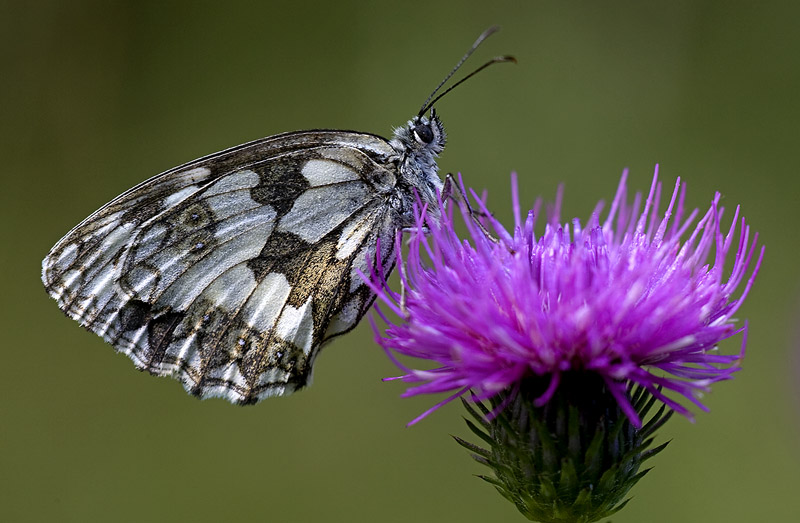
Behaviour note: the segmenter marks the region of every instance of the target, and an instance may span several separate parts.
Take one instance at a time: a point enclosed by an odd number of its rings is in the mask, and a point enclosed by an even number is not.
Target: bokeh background
[[[367,323],[326,348],[319,360],[312,389],[245,409],[187,396],[177,382],[136,372],[130,361],[62,315],[40,286],[40,261],[55,241],[96,208],[139,181],[175,165],[248,140],[298,128],[345,128],[387,135],[416,112],[423,100],[482,30],[494,23],[504,27],[475,56],[472,65],[497,54],[515,54],[520,64],[495,66],[437,104],[451,139],[440,163],[443,171],[462,172],[470,186],[489,189],[491,204],[501,218],[508,219],[509,172],[518,171],[524,201],[550,196],[564,182],[566,215],[586,218],[597,199],[611,197],[623,167],[631,167],[630,187],[645,191],[657,161],[668,186],[679,176],[688,182],[690,204],[705,207],[718,189],[729,207],[739,203],[768,248],[761,275],[740,315],[751,323],[745,368],[733,381],[716,385],[695,425],[677,417],[660,432],[660,440],[673,439],[614,522],[699,522],[792,521],[800,514],[798,428],[798,246],[800,45],[797,2],[516,2],[512,1],[293,2],[4,1],[0,6],[0,138],[2,218],[2,379],[0,383],[0,521],[251,521],[445,522],[521,521],[514,508],[472,474],[484,472],[448,435],[467,435],[459,405],[448,406],[411,429],[403,425],[431,404],[431,398],[400,399],[401,385],[379,381],[398,372],[373,343]],[[738,351],[738,341],[728,341],[723,350]]]

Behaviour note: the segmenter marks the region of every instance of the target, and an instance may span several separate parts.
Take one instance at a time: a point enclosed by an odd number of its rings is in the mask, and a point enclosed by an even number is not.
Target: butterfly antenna
[[[432,107],[437,101],[468,79],[487,67],[496,63],[503,63],[508,62],[517,63],[517,59],[512,56],[507,55],[493,58],[451,86],[435,98],[421,110],[419,114],[420,116],[426,112],[428,108]]]
[[[434,97],[438,92],[482,43],[482,42],[501,28],[495,25],[490,27],[481,34],[466,53],[449,73],[432,92],[423,104],[421,109],[418,114],[421,116],[438,100],[457,86],[478,72],[495,63],[508,62],[512,62],[516,63],[516,59],[510,56],[496,57],[483,65],[449,88],[438,96]]]

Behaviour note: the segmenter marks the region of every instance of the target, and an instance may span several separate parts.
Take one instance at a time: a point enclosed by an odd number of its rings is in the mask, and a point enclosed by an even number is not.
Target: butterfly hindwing
[[[395,186],[394,150],[385,139],[368,134],[337,131],[310,131],[280,135],[234,148],[173,169],[142,183],[100,209],[59,241],[42,264],[44,285],[66,313],[128,355],[141,370],[179,378],[190,392],[202,397],[221,396],[235,402],[250,403],[269,396],[286,394],[307,384],[313,361],[324,341],[353,328],[374,299],[357,274],[375,255],[376,245],[381,238],[381,263],[391,269],[393,240],[399,217],[387,202]]]

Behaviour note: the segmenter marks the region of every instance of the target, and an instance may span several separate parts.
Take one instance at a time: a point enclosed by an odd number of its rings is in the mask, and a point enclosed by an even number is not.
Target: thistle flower
[[[734,316],[751,288],[763,256],[763,248],[739,296],[733,297],[749,268],[758,243],[736,207],[730,228],[724,235],[720,225],[724,210],[717,192],[707,212],[694,224],[698,210],[684,216],[685,187],[678,178],[665,214],[659,217],[658,206],[661,192],[657,167],[643,210],[639,193],[631,206],[626,200],[626,170],[623,174],[607,217],[600,223],[603,203],[598,204],[585,227],[575,218],[571,224],[560,224],[560,194],[541,236],[534,234],[540,202],[521,220],[516,181],[512,178],[512,201],[516,224],[510,233],[489,212],[482,200],[475,199],[484,224],[500,239],[494,242],[461,208],[470,239],[462,241],[456,233],[452,210],[440,209],[441,221],[428,220],[426,209],[420,209],[406,258],[397,248],[403,293],[395,293],[373,272],[373,287],[382,303],[403,319],[395,324],[382,315],[388,327],[375,338],[405,373],[398,378],[413,385],[403,396],[447,392],[454,394],[446,402],[471,391],[470,398],[483,401],[515,386],[528,376],[547,377],[548,385],[534,403],[541,407],[552,397],[565,373],[579,370],[600,376],[634,426],[643,424],[627,396],[628,385],[639,385],[677,412],[691,418],[686,400],[707,411],[699,396],[714,382],[731,378],[744,355],[747,325],[737,329]],[[409,369],[393,356],[392,352],[434,362],[433,369]],[[741,351],[731,355],[719,354],[716,344],[741,332]],[[735,245],[731,273],[724,277],[725,259]]]
[[[586,223],[560,223],[561,191],[540,236],[534,233],[540,202],[522,220],[515,177],[511,177],[514,230],[509,232],[490,214],[483,200],[472,194],[478,213],[471,213],[463,201],[459,207],[469,237],[462,240],[456,232],[452,206],[433,210],[417,209],[417,221],[406,256],[397,244],[402,292],[391,291],[380,270],[372,270],[371,285],[381,303],[401,318],[394,323],[376,306],[387,327],[379,329],[372,318],[376,340],[404,373],[397,378],[411,385],[403,396],[447,392],[450,396],[411,422],[415,423],[440,406],[460,396],[474,420],[466,422],[489,449],[455,438],[480,462],[494,470],[494,477],[481,475],[530,519],[545,522],[591,522],[609,516],[626,505],[625,494],[648,470],[640,471],[640,465],[667,445],[651,448],[654,433],[675,411],[691,418],[688,402],[707,410],[700,397],[714,382],[731,378],[744,356],[747,326],[737,327],[734,316],[750,290],[763,258],[763,246],[748,277],[758,243],[736,207],[728,232],[723,232],[719,192],[701,218],[697,210],[684,214],[686,187],[677,180],[665,213],[658,212],[661,189],[657,169],[643,207],[640,193],[628,204],[624,171],[607,217],[601,222],[602,201]],[[717,343],[741,333],[741,349],[732,355],[719,353]],[[408,368],[396,355],[429,360],[431,368]]]

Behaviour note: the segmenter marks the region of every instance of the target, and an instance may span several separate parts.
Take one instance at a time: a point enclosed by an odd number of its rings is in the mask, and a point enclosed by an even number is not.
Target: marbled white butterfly
[[[254,403],[266,397],[288,394],[310,383],[314,359],[327,341],[354,328],[375,299],[357,272],[379,262],[388,274],[394,264],[395,234],[414,224],[413,205],[417,198],[434,211],[437,193],[444,189],[435,159],[445,146],[445,132],[432,104],[469,76],[433,97],[484,39],[497,29],[485,31],[409,122],[396,130],[391,140],[363,132],[316,130],[292,132],[261,139],[192,161],[146,180],[100,208],[59,240],[43,261],[43,281],[46,289],[68,315],[130,357],[138,369],[179,379],[189,393],[201,397],[222,397],[239,404]],[[471,74],[495,62],[514,60],[499,56]]]

